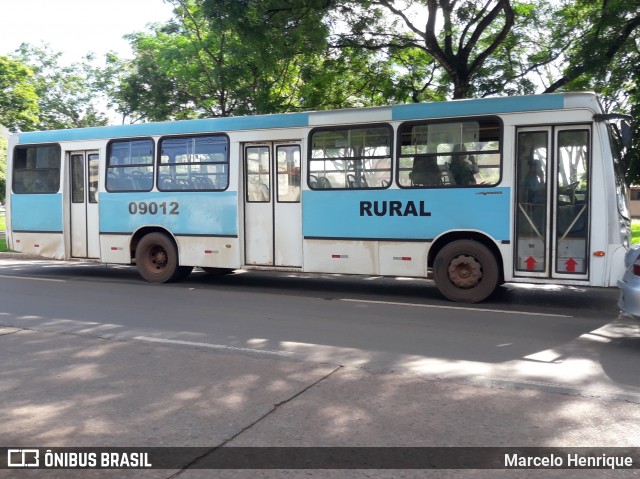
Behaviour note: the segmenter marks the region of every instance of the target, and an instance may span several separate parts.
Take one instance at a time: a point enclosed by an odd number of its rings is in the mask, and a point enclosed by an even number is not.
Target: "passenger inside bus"
[[[412,170],[409,176],[414,186],[440,186],[442,177],[440,169],[437,163],[437,159],[435,156],[419,155],[414,158]]]
[[[465,155],[454,155],[451,161],[450,170],[456,185],[460,185],[463,186],[476,184],[475,174],[477,171],[477,166],[474,165],[472,159]]]
[[[538,204],[546,202],[546,187],[544,179],[544,172],[540,161],[532,159],[528,161],[529,168],[524,180],[524,185],[526,192],[526,203]]]

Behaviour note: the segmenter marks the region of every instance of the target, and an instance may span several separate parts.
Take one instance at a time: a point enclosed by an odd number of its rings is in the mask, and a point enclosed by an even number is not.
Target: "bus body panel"
[[[18,231],[20,232],[13,232],[12,246],[8,246],[16,252],[39,256],[45,258],[60,259],[67,259],[68,257],[65,252],[65,236],[61,233],[33,232]]]
[[[566,94],[546,94],[538,95],[457,100],[442,102],[425,103],[398,105],[392,107],[394,120],[434,119],[505,113],[511,113],[561,109],[565,107]]]
[[[11,206],[12,220],[11,227],[14,232],[22,232],[63,233],[63,206],[61,193],[43,194],[33,195],[11,194]]]
[[[27,195],[10,194],[9,213],[8,217],[7,228],[11,228],[10,240],[8,246],[15,251],[55,259],[66,259],[65,242],[63,230],[62,193],[53,194]]]
[[[142,192],[120,193],[103,193],[100,198],[100,230],[101,234],[132,233],[145,225],[161,226],[175,235],[196,235],[236,237],[238,233],[238,222],[237,193],[232,191],[224,192]]]
[[[511,201],[509,188],[503,187],[471,188],[359,190],[325,191],[303,191],[303,234],[305,238],[316,238],[388,240],[432,240],[444,232],[460,230],[478,230],[499,241],[508,241],[510,234],[510,222],[505,220],[509,215]]]
[[[307,239],[304,243],[304,258],[305,272],[325,272],[337,274],[360,274],[390,276],[417,277],[427,277],[427,257],[430,243],[426,242],[345,240]]]

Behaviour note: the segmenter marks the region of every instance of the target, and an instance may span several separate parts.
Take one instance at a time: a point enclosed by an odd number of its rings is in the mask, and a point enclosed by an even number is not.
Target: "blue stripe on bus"
[[[44,143],[66,141],[183,134],[207,132],[219,132],[258,129],[308,127],[313,113],[278,114],[234,117],[124,125],[22,133],[18,135],[18,144]],[[403,120],[503,113],[512,112],[550,110],[564,108],[564,94],[546,94],[540,95],[490,98],[426,103],[398,105],[391,107],[393,120]],[[376,109],[371,109],[371,121],[379,121],[376,117]],[[331,117],[331,112],[323,112],[323,118],[329,121]],[[366,112],[368,109],[352,110]]]
[[[59,193],[55,194],[11,194],[11,228],[16,231],[53,232],[63,232],[63,217],[62,194]]]
[[[164,227],[174,235],[206,235],[237,236],[238,232],[237,192],[176,192],[106,193],[102,192],[99,198],[100,220],[100,233],[131,233],[144,226],[150,225]]]
[[[516,112],[562,109],[564,105],[564,94],[546,94],[544,95],[490,98],[426,103],[392,106],[392,120],[407,120],[412,119],[449,117]]]
[[[309,125],[309,113],[294,113],[290,114],[281,114],[190,120],[171,122],[149,123],[63,130],[57,130],[21,133],[18,138],[20,144],[44,143],[66,141],[150,136],[183,134],[207,132],[219,132],[258,129],[303,127]]]
[[[303,191],[303,233],[304,237],[375,239],[404,239],[417,240],[432,239],[449,230],[476,230],[484,232],[498,241],[510,240],[510,189],[503,187],[493,188],[466,188],[407,190],[381,190]]]

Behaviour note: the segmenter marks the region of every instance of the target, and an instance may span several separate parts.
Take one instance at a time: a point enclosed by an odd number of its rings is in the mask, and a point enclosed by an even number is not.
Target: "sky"
[[[149,23],[166,21],[171,18],[172,7],[162,0],[110,0],[106,1],[84,0],[0,0],[0,55],[6,55],[13,52],[23,43],[31,43],[40,46],[42,42],[50,44],[53,50],[63,52],[63,61],[71,63],[81,60],[86,53],[93,52],[99,58],[109,51],[117,51],[122,57],[131,58],[131,51],[127,41],[121,38],[126,34],[145,30],[145,26]]]

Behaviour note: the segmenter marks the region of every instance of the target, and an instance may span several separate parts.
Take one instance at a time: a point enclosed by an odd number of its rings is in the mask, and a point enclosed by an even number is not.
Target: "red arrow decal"
[[[565,264],[567,272],[575,272],[576,267],[577,263],[573,258],[571,258],[565,262]]]
[[[526,265],[528,270],[533,270],[537,261],[531,256],[525,260]]]

